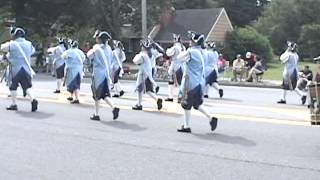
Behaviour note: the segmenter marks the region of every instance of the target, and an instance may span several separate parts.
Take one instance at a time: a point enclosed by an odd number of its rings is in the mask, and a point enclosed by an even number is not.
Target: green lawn
[[[282,78],[283,66],[284,68],[283,64],[279,63],[281,62],[280,61],[276,62],[268,63],[267,66],[268,68],[263,77],[263,79],[272,80],[281,80]],[[320,65],[315,64],[310,62],[299,62],[299,70],[301,70],[303,69],[305,65],[309,65],[311,69],[314,73],[315,75],[315,73],[320,70],[316,67],[320,66]]]
[[[267,70],[264,75],[263,78],[265,80],[277,80],[281,81],[282,79],[282,74],[284,65],[279,62],[281,61],[277,61],[276,58],[274,61],[267,64]],[[319,71],[319,68],[318,68],[320,65],[312,63],[309,61],[305,61],[303,62],[299,62],[299,70],[301,70],[303,69],[305,65],[309,65],[314,74],[318,71]],[[232,77],[232,73],[230,69],[229,71],[225,72],[220,75],[223,78],[230,78]]]

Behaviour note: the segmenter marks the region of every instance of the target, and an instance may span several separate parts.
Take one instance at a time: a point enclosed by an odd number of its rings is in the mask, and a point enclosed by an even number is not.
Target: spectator
[[[218,66],[218,72],[220,73],[225,71],[226,65],[226,61],[223,57],[223,54],[219,54],[218,61],[217,60]]]
[[[86,54],[91,48],[91,47],[89,42],[86,42],[84,46],[82,46],[84,47],[80,49]]]
[[[320,83],[320,66],[317,68],[319,69],[316,75],[315,76],[314,80],[316,83]]]
[[[232,73],[233,71],[233,77],[232,81],[237,81],[237,75],[240,75],[240,81],[242,80],[245,67],[245,63],[243,59],[242,59],[240,54],[237,55],[237,60],[236,58],[233,62]]]
[[[254,67],[252,66],[255,66],[256,60],[256,56],[250,52],[247,52],[246,54],[245,61],[247,69],[250,70]]]
[[[255,64],[250,70],[248,74],[247,82],[252,82],[255,78],[258,82],[258,76],[262,76],[263,75],[265,70],[264,71],[264,67],[263,67],[261,58],[257,58],[257,62],[256,60]]]
[[[303,70],[301,71],[300,71],[303,78],[305,78],[309,81],[312,81],[313,79],[313,72],[311,71],[309,66],[305,66]]]
[[[312,72],[309,68],[309,66],[305,66],[303,70],[298,73],[299,77],[297,82],[297,86],[296,91],[300,94],[306,94],[307,90],[307,86],[312,82],[313,78],[313,74]]]

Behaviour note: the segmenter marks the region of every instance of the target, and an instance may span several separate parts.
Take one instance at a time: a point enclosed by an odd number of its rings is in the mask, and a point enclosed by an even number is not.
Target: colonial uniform
[[[204,62],[204,55],[202,47],[204,40],[204,36],[193,32],[190,32],[191,39],[192,45],[188,50],[179,54],[177,59],[180,61],[185,62],[185,69],[182,80],[181,88],[182,96],[182,100],[181,105],[184,110],[185,114],[184,124],[182,126],[177,132],[183,132],[190,133],[191,129],[189,125],[190,121],[191,111],[192,107],[197,110],[198,110],[208,117],[210,121],[211,129],[213,132],[216,128],[217,124],[217,118],[211,116],[203,105],[203,91],[205,83],[204,75],[205,71]]]
[[[35,51],[35,50],[31,42],[25,39],[25,31],[21,28],[13,28],[10,33],[14,40],[9,41],[1,45],[0,49],[4,52],[9,53],[8,60],[10,65],[9,72],[9,88],[11,92],[11,96],[13,101],[12,105],[7,108],[7,110],[17,110],[16,99],[17,94],[16,92],[19,84],[23,90],[24,94],[29,96],[31,101],[32,106],[31,111],[33,112],[37,110],[38,106],[38,101],[34,97],[32,89],[32,79],[35,74],[31,66],[31,56]]]
[[[65,41],[67,40],[63,39],[59,39],[59,45],[56,46],[53,51],[53,55],[54,59],[53,64],[55,68],[56,77],[57,81],[57,88],[55,92],[53,93],[60,93],[62,82],[63,77],[64,79],[65,71],[65,61],[62,57],[63,52],[67,50],[67,46]]]
[[[166,54],[168,56],[171,58],[171,63],[169,67],[168,73],[170,77],[170,79],[168,83],[168,87],[169,91],[168,98],[165,100],[168,101],[173,101],[174,90],[174,86],[180,86],[181,84],[183,73],[184,66],[182,62],[177,60],[178,55],[183,51],[185,51],[186,50],[182,43],[179,42],[179,39],[174,40],[176,41],[173,45],[173,46],[167,49]],[[180,38],[180,37],[181,36],[177,37]]]
[[[213,42],[209,42],[208,45],[208,49],[204,50],[204,54],[205,58],[204,60],[205,66],[205,79],[206,83],[205,92],[204,98],[208,98],[208,95],[209,87],[212,86],[217,90],[219,91],[220,98],[223,97],[223,91],[219,85],[217,80],[219,72],[218,71],[218,59],[219,55],[217,51],[215,49],[215,45]]]
[[[77,41],[73,42],[73,48],[69,49],[62,54],[63,59],[65,60],[66,66],[66,72],[65,83],[67,87],[67,89],[71,94],[72,95],[76,93],[80,90],[81,81],[83,77],[83,62],[85,61],[86,57],[84,53],[79,49],[77,47]],[[76,94],[76,100],[71,103],[75,104],[77,104],[80,102]]]
[[[277,103],[284,104],[286,103],[286,94],[289,89],[291,91],[296,90],[298,78],[298,65],[299,57],[297,53],[296,54],[297,45],[294,43],[289,42],[287,51],[283,53],[280,57],[281,62],[284,64],[283,77],[282,87],[283,89],[283,98]],[[298,92],[300,91],[295,91],[299,94],[298,95],[302,96],[302,101],[304,101],[305,97]]]
[[[157,48],[156,47],[152,47],[151,49],[151,53],[152,55],[150,59],[151,61],[152,73],[152,77],[154,78],[156,77],[157,69],[156,64],[157,66],[157,60],[158,58],[163,56],[163,54],[159,52]],[[156,93],[158,93],[159,89],[159,87],[154,80],[155,85],[154,83]],[[156,46],[154,41],[152,46]]]
[[[118,117],[119,112],[119,108],[115,107],[110,97],[110,89],[112,82],[111,78],[110,77],[109,66],[107,58],[105,51],[106,45],[106,41],[111,38],[110,37],[109,33],[105,32],[96,31],[94,38],[96,38],[98,43],[94,45],[92,49],[88,51],[87,56],[92,62],[93,68],[92,83],[91,88],[92,86],[93,99],[94,97],[95,103],[96,112],[91,118],[91,120],[100,120],[99,113],[99,101],[101,100],[105,100],[113,109],[113,119],[117,119]]]
[[[158,98],[155,94],[155,89],[154,85],[156,84],[153,78],[152,73],[152,67],[150,58],[152,58],[151,49],[151,43],[149,40],[145,40],[141,42],[141,45],[143,50],[138,54],[134,57],[133,62],[137,65],[139,65],[139,69],[137,77],[136,86],[136,92],[138,92],[138,103],[132,108],[135,110],[142,110],[142,104],[141,106],[142,98],[142,94],[145,93],[149,94],[151,97],[157,101],[158,110],[162,110],[162,99]]]
[[[126,60],[126,58],[122,48],[120,46],[119,41],[117,41],[113,44],[115,44],[115,48],[112,53],[111,72],[113,82],[114,86],[115,94],[114,93],[113,97],[119,97],[123,95],[124,93],[124,92],[121,88],[121,86],[119,80],[119,79],[122,75],[123,71],[122,62]]]

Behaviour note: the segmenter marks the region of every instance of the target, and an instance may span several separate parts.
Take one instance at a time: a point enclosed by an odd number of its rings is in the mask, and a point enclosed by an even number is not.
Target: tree
[[[299,40],[300,43],[301,41],[301,45],[299,49],[302,49],[302,53],[311,57],[315,57],[320,55],[319,50],[320,38],[319,40],[320,34],[320,24],[307,24],[309,25],[305,25],[302,27],[301,34]]]
[[[287,40],[297,42],[302,47],[306,47],[303,43],[308,43],[301,40],[306,36],[301,34],[304,26],[307,25],[313,25],[320,24],[320,15],[318,12],[318,8],[320,5],[320,1],[316,0],[290,0],[286,1],[280,0],[272,0],[269,6],[267,7],[262,16],[255,25],[255,26],[259,32],[265,35],[270,39],[272,46],[277,54],[279,54],[283,51]],[[310,26],[303,31],[309,31]],[[320,44],[316,47],[320,48]]]
[[[260,56],[264,61],[265,62],[270,62],[272,59],[273,55],[271,46],[268,39],[256,31],[254,28],[248,26],[243,28],[239,28],[232,32],[227,35],[226,44],[226,46],[224,50],[224,54],[230,59],[234,58],[237,54],[244,54],[249,51],[254,53]]]
[[[263,11],[265,6],[271,1],[269,0],[215,0],[217,1],[219,6],[225,8],[227,12],[230,17],[231,21],[234,25],[239,27],[243,27],[250,24],[252,21],[257,20]]]

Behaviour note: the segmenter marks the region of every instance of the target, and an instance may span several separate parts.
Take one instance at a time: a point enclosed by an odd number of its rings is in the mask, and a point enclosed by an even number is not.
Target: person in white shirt
[[[62,58],[65,60],[66,68],[65,85],[67,86],[67,90],[70,94],[70,98],[67,99],[70,100],[71,104],[79,104],[79,93],[80,89],[81,81],[83,77],[83,62],[85,61],[86,57],[84,53],[78,48],[79,43],[76,41],[72,41],[71,46],[71,48],[67,50],[62,54]]]
[[[13,40],[1,44],[0,50],[5,53],[9,53],[8,60],[10,65],[9,72],[10,73],[9,86],[10,91],[12,100],[12,104],[6,110],[18,111],[18,107],[16,103],[17,91],[19,84],[23,90],[24,94],[29,96],[31,103],[31,111],[33,112],[37,111],[38,107],[38,102],[35,98],[34,93],[32,89],[32,79],[35,73],[31,66],[31,56],[35,51],[34,47],[31,42],[25,39],[25,30],[19,27],[14,27],[16,28],[11,28],[10,34]]]
[[[142,40],[140,44],[141,48],[141,49],[140,53],[135,56],[133,60],[134,63],[139,66],[139,68],[136,85],[136,91],[138,94],[138,101],[136,105],[131,108],[134,110],[141,110],[143,109],[142,104],[142,99],[143,93],[147,93],[150,97],[156,101],[158,110],[162,110],[162,104],[163,100],[156,95],[155,92],[155,82],[152,75],[152,69],[150,57],[151,59],[152,57],[151,49],[152,43],[150,40]]]

